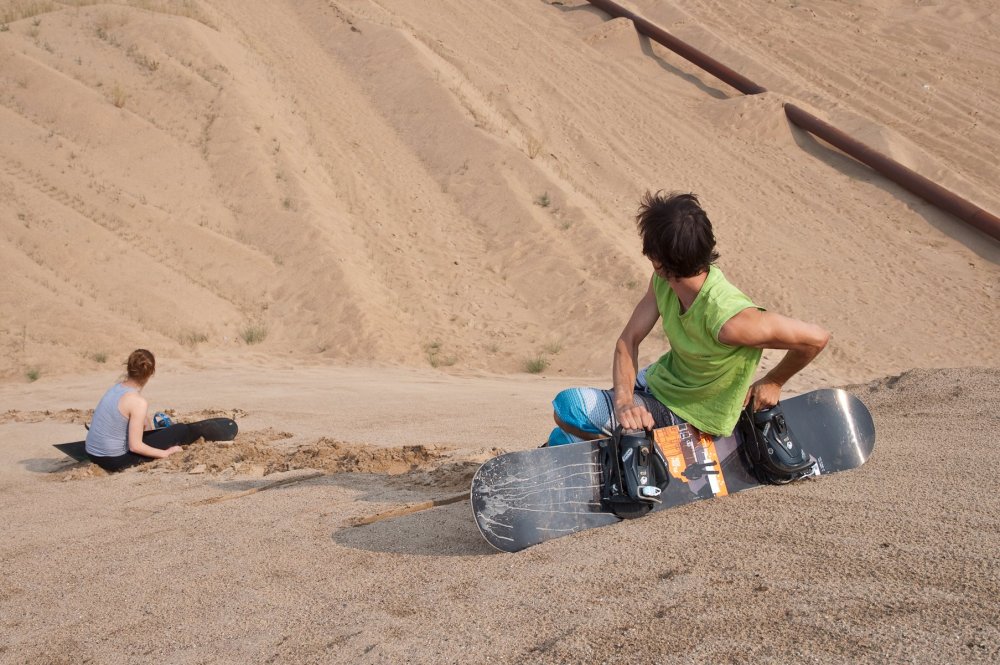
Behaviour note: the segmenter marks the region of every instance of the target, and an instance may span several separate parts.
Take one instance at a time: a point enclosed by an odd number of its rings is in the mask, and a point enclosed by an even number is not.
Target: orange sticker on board
[[[707,485],[713,496],[726,496],[728,492],[721,470],[721,462],[717,453],[713,437],[688,424],[678,426],[659,428],[653,431],[653,440],[664,459],[672,479],[687,483],[694,493],[699,493]]]

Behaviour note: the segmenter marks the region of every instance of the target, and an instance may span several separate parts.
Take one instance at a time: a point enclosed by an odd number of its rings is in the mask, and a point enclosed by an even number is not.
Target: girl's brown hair
[[[128,378],[144,384],[155,373],[155,358],[151,351],[144,349],[137,349],[129,355],[126,365]]]

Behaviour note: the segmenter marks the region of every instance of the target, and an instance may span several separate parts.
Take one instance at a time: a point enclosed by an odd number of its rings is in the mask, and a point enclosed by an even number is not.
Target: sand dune
[[[750,662],[994,662],[999,658],[996,500],[991,495],[1000,388],[1000,245],[789,125],[780,107],[791,101],[994,213],[1000,213],[995,154],[1000,154],[1000,18],[991,1],[749,2],[634,0],[627,6],[769,89],[746,97],[582,1],[484,2],[396,0],[0,0],[0,518],[6,526],[0,550],[0,662]],[[614,340],[650,276],[632,222],[639,195],[658,188],[698,192],[715,224],[723,271],[759,304],[832,330],[829,349],[787,386],[788,392],[847,384],[873,408],[879,437],[874,458],[857,472],[700,504],[552,542],[513,556],[491,555],[462,502],[354,528],[356,518],[461,492],[477,464],[498,452],[536,446],[551,428],[550,396],[570,384],[606,385]],[[129,351],[140,346],[156,351],[160,370],[146,391],[152,407],[185,419],[234,415],[242,434],[228,445],[194,444],[176,457],[112,476],[66,460],[51,444],[80,439],[92,408]],[[643,361],[662,354],[667,342],[656,333],[643,346]]]
[[[764,306],[823,323],[835,333],[837,346],[816,365],[814,381],[860,380],[913,367],[995,362],[997,245],[788,126],[779,109],[783,100],[800,102],[905,163],[988,208],[1000,209],[992,184],[992,156],[1000,147],[1000,128],[987,110],[993,108],[996,16],[974,2],[952,9],[887,2],[871,6],[688,3],[683,10],[654,1],[636,9],[767,86],[773,92],[748,99],[586,4],[351,3],[9,2],[0,42],[3,259],[10,268],[3,289],[2,369],[7,378],[91,368],[134,347],[134,339],[183,358],[235,348],[306,359],[516,372],[540,357],[555,371],[606,372],[610,344],[648,278],[631,222],[638,196],[647,189],[684,189],[701,194],[718,228],[725,271]]]

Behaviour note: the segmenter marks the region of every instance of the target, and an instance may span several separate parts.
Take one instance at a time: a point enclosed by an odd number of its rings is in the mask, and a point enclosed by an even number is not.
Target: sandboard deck
[[[485,462],[472,481],[471,501],[475,519],[485,539],[501,551],[515,551],[564,535],[617,522],[619,518],[604,509],[601,503],[602,470],[599,459],[599,440],[505,454]],[[655,511],[761,486],[741,455],[738,436],[712,437],[688,425],[655,429],[653,440],[667,464],[671,479]],[[866,461],[874,446],[874,424],[866,407],[858,399],[842,390],[823,389],[781,401],[785,416],[797,438],[816,461],[816,476],[858,467]]]
[[[79,461],[88,461],[89,459],[85,450],[85,441],[77,441],[68,443],[54,444],[54,447],[73,459]]]
[[[187,445],[201,438],[207,441],[229,441],[234,439],[238,432],[238,425],[234,420],[227,418],[212,418],[188,424],[180,423],[181,427],[173,426],[176,436],[175,445]],[[73,459],[79,461],[90,461],[85,449],[85,441],[77,441],[68,443],[54,444],[54,447]],[[149,435],[161,435],[173,428],[169,427],[158,430],[150,430],[144,433],[144,439]]]

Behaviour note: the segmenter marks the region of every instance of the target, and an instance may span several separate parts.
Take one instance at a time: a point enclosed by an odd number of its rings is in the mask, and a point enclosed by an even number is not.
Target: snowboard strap
[[[669,483],[669,473],[654,444],[646,432],[625,434],[620,424],[615,430],[611,438],[601,442],[600,449],[603,477],[601,500],[603,505],[621,519],[632,519],[646,514],[660,501],[659,496]]]
[[[742,450],[752,472],[761,482],[773,484],[785,484],[811,474],[814,462],[811,456],[803,450],[794,436],[779,404],[769,409],[754,412],[752,400],[741,414],[738,425],[743,441]]]

